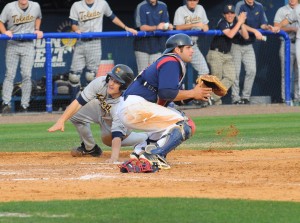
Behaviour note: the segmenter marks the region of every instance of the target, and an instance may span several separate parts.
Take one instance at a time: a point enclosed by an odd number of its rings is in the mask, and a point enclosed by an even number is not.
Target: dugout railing
[[[50,33],[44,33],[43,37],[46,41],[45,47],[46,55],[45,69],[46,79],[46,92],[45,97],[39,97],[39,100],[46,100],[46,111],[50,114],[53,110],[53,85],[52,76],[53,78],[52,64],[51,39],[55,38],[62,39],[66,38],[70,39],[101,38],[132,38],[136,37],[129,32],[123,31],[115,31],[111,32],[107,32],[85,33],[79,34],[70,32]],[[270,36],[280,36],[284,38],[285,44],[285,103],[290,106],[292,105],[290,81],[290,41],[289,37],[286,32],[282,31],[276,34],[269,31],[259,30],[263,35]],[[192,36],[206,36],[223,35],[220,30],[210,30],[206,32],[199,31],[195,30],[189,31],[161,31],[149,32],[139,31],[137,37],[158,36],[168,36],[179,33],[185,33]],[[9,39],[17,40],[32,39],[36,39],[36,34],[16,34],[11,38],[5,35],[0,34],[0,40],[11,40]],[[192,86],[193,79],[188,78],[187,82],[188,88]]]

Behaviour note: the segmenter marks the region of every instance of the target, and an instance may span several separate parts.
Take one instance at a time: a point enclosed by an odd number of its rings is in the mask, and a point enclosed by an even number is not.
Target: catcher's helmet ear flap
[[[174,49],[177,47],[182,46],[193,46],[194,44],[192,40],[188,35],[181,33],[177,34],[176,34],[170,37],[169,38],[166,42],[166,50],[162,53],[164,54],[169,53]]]
[[[109,81],[109,77],[111,77],[121,83],[120,91],[121,90],[126,90],[129,85],[131,84],[134,79],[134,74],[131,68],[126,65],[122,64],[117,64],[119,65],[114,66],[112,70],[109,73],[108,71],[106,81],[107,83]]]

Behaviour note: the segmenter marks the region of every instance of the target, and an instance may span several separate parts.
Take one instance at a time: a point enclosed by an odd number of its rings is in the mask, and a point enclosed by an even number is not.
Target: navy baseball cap
[[[225,5],[223,9],[223,13],[225,14],[230,12],[235,13],[235,7],[233,5],[229,4],[227,5]]]

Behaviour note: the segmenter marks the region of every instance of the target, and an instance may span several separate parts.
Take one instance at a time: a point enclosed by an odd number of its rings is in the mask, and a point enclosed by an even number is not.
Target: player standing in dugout
[[[32,73],[32,68],[34,64],[35,49],[34,48],[34,40],[27,39],[25,40],[8,40],[7,42],[5,58],[6,64],[6,69],[5,78],[3,83],[2,98],[3,101],[2,106],[2,114],[7,114],[11,112],[11,101],[14,84],[14,81],[19,62],[20,60],[20,65],[22,80],[21,112],[25,112],[28,110],[32,88],[32,83],[31,79]],[[0,32],[12,38],[14,34],[35,33],[39,39],[43,37],[43,33],[40,29],[42,16],[40,7],[38,3],[26,0],[19,0],[7,4],[4,8],[0,16]]]
[[[87,32],[102,32],[103,28],[103,17],[105,16],[109,18],[114,24],[136,36],[137,31],[127,26],[115,15],[106,1],[102,0],[82,0],[74,3],[71,8],[69,17],[72,23],[72,31],[73,31],[79,34]],[[91,82],[95,77],[99,67],[101,60],[102,51],[101,40],[100,38],[83,38],[77,40],[74,50],[69,77],[69,80],[71,84],[71,96],[74,100],[78,95],[81,85],[80,81],[83,70],[86,66],[85,80],[86,78],[87,83]]]

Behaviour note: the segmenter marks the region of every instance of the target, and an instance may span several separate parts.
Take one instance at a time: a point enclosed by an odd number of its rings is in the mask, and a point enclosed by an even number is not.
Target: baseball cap
[[[233,5],[229,4],[227,5],[225,5],[223,9],[223,13],[225,14],[230,12],[235,13],[235,7]]]

